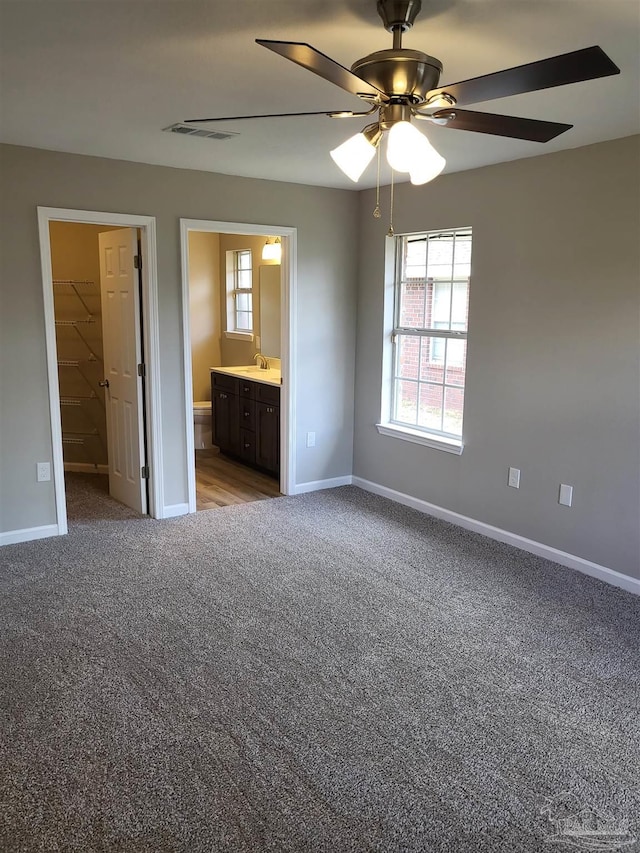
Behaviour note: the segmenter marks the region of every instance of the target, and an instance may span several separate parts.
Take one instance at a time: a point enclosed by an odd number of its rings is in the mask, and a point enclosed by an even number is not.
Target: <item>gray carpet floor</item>
[[[349,487],[227,508],[162,522],[140,519],[75,522],[69,536],[0,549],[2,607],[1,846],[2,851],[181,851],[333,851],[574,851],[564,835],[554,846],[548,842],[562,824],[551,821],[577,807],[608,822],[633,851],[640,829],[640,599],[546,561]]]
[[[109,491],[109,479],[107,474],[65,472],[65,492],[67,515],[69,525],[100,520],[122,520],[139,518],[139,514],[110,496]]]

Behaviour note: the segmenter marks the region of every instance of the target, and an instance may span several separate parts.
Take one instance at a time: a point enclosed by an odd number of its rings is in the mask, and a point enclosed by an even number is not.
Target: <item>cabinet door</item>
[[[256,453],[255,460],[257,465],[275,474],[279,474],[280,462],[280,438],[279,407],[264,403],[256,403],[257,424],[256,429]]]
[[[239,449],[239,433],[238,396],[215,388],[213,394],[213,417],[212,432],[213,444],[218,447],[222,452],[237,453]]]

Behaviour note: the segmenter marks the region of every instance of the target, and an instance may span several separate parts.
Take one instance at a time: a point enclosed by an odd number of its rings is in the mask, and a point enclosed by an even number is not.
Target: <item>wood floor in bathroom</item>
[[[196,450],[196,500],[197,510],[213,509],[223,506],[246,503],[280,496],[279,483],[277,479],[261,473],[221,455],[215,450]]]

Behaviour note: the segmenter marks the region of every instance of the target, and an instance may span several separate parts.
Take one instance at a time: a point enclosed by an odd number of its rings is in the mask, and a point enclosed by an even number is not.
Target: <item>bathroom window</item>
[[[393,320],[389,324],[386,377],[383,383],[383,413],[378,429],[382,433],[455,452],[461,452],[467,345],[469,288],[472,238],[471,229],[466,228],[394,237],[394,270],[393,291],[388,290],[389,300],[393,295]]]
[[[251,336],[253,331],[253,280],[252,253],[250,249],[240,249],[226,252],[227,280],[227,332],[232,332],[242,336]]]

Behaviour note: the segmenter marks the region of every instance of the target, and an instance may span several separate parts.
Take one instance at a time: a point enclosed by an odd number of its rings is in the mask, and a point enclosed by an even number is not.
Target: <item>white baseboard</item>
[[[13,544],[60,535],[59,526],[54,524],[9,531],[0,533],[0,546]]]
[[[471,518],[411,496],[361,478],[354,476],[351,483],[356,486],[417,510],[510,545],[560,564],[640,596],[640,580],[574,555]]]
[[[85,473],[108,474],[108,465],[102,464],[95,465],[90,463],[70,463],[64,462],[64,472]]]
[[[342,477],[332,478],[324,480],[312,481],[295,485],[293,493],[296,495],[321,490],[339,487],[352,484],[353,480],[352,475]]]
[[[159,518],[166,519],[179,516],[184,515],[189,513],[189,503],[178,503],[180,504],[169,505],[165,505]]]

